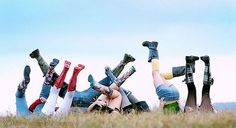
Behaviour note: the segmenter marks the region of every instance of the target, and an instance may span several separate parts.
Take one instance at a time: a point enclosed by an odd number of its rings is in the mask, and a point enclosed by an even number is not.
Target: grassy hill
[[[155,128],[196,128],[200,127],[215,128],[236,128],[236,112],[220,112],[215,114],[211,113],[201,113],[197,112],[189,113],[182,113],[171,115],[165,115],[161,112],[157,111],[152,112],[148,113],[135,114],[135,113],[127,115],[119,115],[97,114],[82,114],[84,113],[71,114],[67,116],[57,117],[41,117],[37,116],[27,117],[18,117],[12,116],[0,117],[0,127],[3,128],[37,128],[41,127],[46,128],[63,128],[67,127],[88,128]]]

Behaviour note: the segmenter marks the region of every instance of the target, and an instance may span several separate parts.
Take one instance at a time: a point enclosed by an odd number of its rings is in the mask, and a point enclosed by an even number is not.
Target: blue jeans
[[[16,114],[22,116],[26,116],[31,115],[31,113],[28,108],[27,102],[25,96],[25,94],[21,93],[17,88],[17,91],[15,95],[16,97]]]
[[[159,85],[156,89],[156,94],[158,95],[159,99],[164,98],[164,101],[168,101],[179,100],[179,92],[176,87],[172,84],[168,86],[166,85]]]
[[[85,90],[80,92],[78,91],[75,92],[74,97],[72,102],[72,106],[79,107],[90,107],[88,106],[92,104],[95,99],[96,98],[101,95],[101,93],[95,90],[90,87],[91,88],[89,88]],[[106,77],[105,78],[98,82],[99,83],[106,86],[110,86],[111,85],[111,81],[110,78]]]
[[[17,115],[23,116],[27,116],[33,114],[29,111],[27,103],[25,96],[25,94],[24,94],[17,89],[16,96],[16,109]],[[49,85],[43,84],[42,87],[42,89],[40,93],[40,97],[43,97],[47,99],[49,95],[51,87],[51,85]],[[41,111],[44,105],[44,103],[40,103],[42,104],[37,105],[34,111],[34,114],[41,114]]]

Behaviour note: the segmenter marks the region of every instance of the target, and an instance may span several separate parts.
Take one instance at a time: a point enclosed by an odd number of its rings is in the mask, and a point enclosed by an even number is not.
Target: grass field
[[[196,128],[200,127],[207,128],[236,128],[236,112],[219,112],[215,114],[211,113],[201,113],[197,112],[191,113],[182,113],[169,115],[165,115],[159,111],[154,112],[137,114],[134,113],[126,115],[120,115],[98,114],[85,114],[81,113],[75,114],[71,114],[67,116],[58,117],[54,117],[50,116],[46,117],[33,116],[29,117],[19,117],[8,115],[10,116],[0,117],[0,128],[37,128],[41,127],[46,128],[69,128],[73,127],[80,128]]]

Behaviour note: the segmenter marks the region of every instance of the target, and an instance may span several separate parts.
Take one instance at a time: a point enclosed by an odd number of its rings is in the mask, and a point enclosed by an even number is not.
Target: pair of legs
[[[105,68],[106,75],[111,79],[112,83],[109,87],[108,87],[96,82],[91,74],[90,76],[89,74],[88,81],[90,82],[90,86],[94,89],[102,93],[95,102],[88,107],[88,112],[92,111],[93,110],[95,105],[97,105],[101,107],[105,106],[109,107],[111,111],[108,112],[110,113],[114,113],[120,112],[121,105],[122,101],[122,96],[120,92],[119,91],[120,87],[125,81],[128,78],[136,71],[134,67],[132,66],[129,71],[128,71],[119,78],[115,78],[117,77],[112,73],[112,71],[109,66]]]
[[[174,85],[169,83],[167,80],[173,78],[174,74],[170,72],[168,73],[161,73],[160,70],[159,57],[157,49],[158,43],[159,42],[154,41],[152,42],[146,41],[141,44],[145,47],[148,47],[149,49],[149,55],[148,62],[150,62],[152,67],[152,71],[153,83],[160,101],[160,103],[163,103],[163,108],[164,112],[174,112],[176,113],[180,111],[180,108],[178,103],[179,97],[179,92],[175,87]]]
[[[200,58],[195,56],[186,56],[186,74],[185,83],[187,84],[188,90],[188,95],[184,112],[189,111],[197,109],[201,110],[199,111],[209,112],[213,112],[214,110],[212,106],[210,97],[209,92],[210,94],[210,88],[213,83],[213,78],[211,77],[210,66],[210,59],[208,55],[204,55],[206,56],[201,56],[200,59],[203,61],[205,66],[204,73],[202,95],[201,103],[198,109],[197,107],[197,105],[196,100],[197,102],[195,83],[194,84],[193,73],[193,69],[191,65],[197,60]]]
[[[171,106],[173,100],[178,100],[179,98],[179,93],[177,89],[171,84],[167,81],[167,79],[171,79],[174,77],[176,77],[184,75],[187,76],[185,80],[188,88],[188,95],[185,107],[185,111],[191,110],[196,108],[196,89],[193,80],[193,74],[195,71],[195,61],[199,59],[198,57],[194,56],[186,56],[186,66],[173,67],[171,72],[164,73],[160,73],[159,68],[159,57],[157,49],[158,43],[159,42],[152,41],[154,42],[145,41],[144,43],[143,41],[143,46],[149,48],[149,57],[148,62],[151,62],[152,66],[152,70],[153,82],[156,89],[156,92],[160,99],[164,101],[164,104],[167,103],[167,106]],[[212,81],[211,76],[210,70],[209,65],[210,67],[209,60],[209,56],[204,56],[200,58],[204,61],[206,68],[205,66],[204,77],[204,84],[202,92],[202,101],[200,106],[200,110],[209,111],[213,111],[209,94],[211,81]]]
[[[41,109],[43,109],[43,113],[47,115],[51,114],[54,112],[57,98],[61,86],[65,78],[65,77],[71,63],[66,61],[65,64],[64,68],[61,74],[58,78],[55,83],[55,85],[51,91],[51,93],[49,88],[49,90],[42,89],[41,94],[46,94],[43,96],[49,96],[48,101],[47,98],[41,97],[37,100],[28,108],[28,107],[25,96],[25,92],[30,81],[30,71],[31,71],[29,66],[25,66],[24,73],[24,77],[23,81],[19,84],[16,94],[16,105],[17,115],[24,116],[30,115],[33,113],[41,114]],[[68,88],[68,91],[65,96],[62,104],[57,111],[56,114],[63,114],[67,113],[71,105],[72,99],[73,99],[73,95],[75,91],[78,73],[85,67],[81,64],[74,68],[73,74],[70,80]],[[43,87],[46,86],[53,86],[46,83],[50,81],[46,81],[51,78],[50,77],[50,76],[47,75],[44,82]],[[44,102],[46,102],[46,104],[44,107]],[[52,71],[51,70],[50,68],[48,72]],[[49,66],[52,67],[52,65]],[[49,93],[49,91],[50,92],[50,96]]]
[[[29,111],[25,95],[25,92],[30,81],[30,73],[31,71],[30,66],[26,65],[28,66],[25,66],[23,75],[24,77],[22,81],[18,86],[15,96],[16,100],[16,114],[19,116],[27,116],[33,114]]]
[[[60,107],[55,111],[55,109],[57,101],[58,96],[61,88],[65,79],[67,73],[71,64],[69,61],[65,61],[63,70],[60,75],[55,82],[54,85],[51,90],[48,98],[42,110],[42,114],[43,113],[46,115],[61,115],[66,114],[68,113],[71,106],[74,95],[76,88],[77,77],[80,71],[84,69],[85,66],[81,64],[77,65],[79,66],[74,67],[74,70],[71,78],[69,82],[68,88],[66,94]],[[46,81],[44,82],[47,82],[47,79],[48,78],[46,75]],[[52,81],[48,81],[50,84],[51,82]]]
[[[98,97],[101,93],[91,88],[89,88],[85,90],[80,92],[78,91],[75,92],[74,97],[72,102],[72,106],[75,107],[88,107],[94,100],[97,96]],[[145,101],[140,101],[129,91],[123,88],[120,88],[119,91],[121,93],[122,97],[122,108],[129,110],[131,105],[131,109],[133,104],[137,104],[138,110],[143,111],[149,110],[149,109]],[[30,57],[36,59],[38,63],[43,74],[46,75],[47,71],[47,70],[49,67],[47,63],[45,62],[38,49],[35,49],[30,55]],[[116,67],[116,68],[112,70],[112,71],[116,77],[121,73],[127,63],[132,62],[135,60],[131,55],[125,54],[124,57]],[[64,82],[59,93],[59,96],[63,98],[65,95],[68,84]],[[106,86],[110,86],[111,85],[111,81],[109,77],[105,77],[105,78],[98,82],[99,83]],[[53,78],[57,78],[58,76],[55,72],[53,75]]]

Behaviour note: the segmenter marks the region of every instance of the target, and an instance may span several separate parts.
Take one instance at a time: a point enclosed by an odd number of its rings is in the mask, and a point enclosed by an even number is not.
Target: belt
[[[167,105],[177,102],[177,100],[174,100],[170,101],[166,101],[164,105]]]

